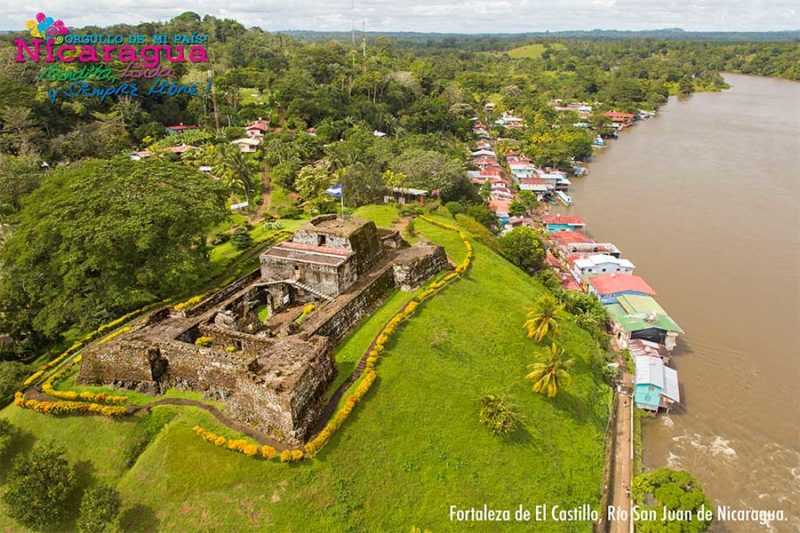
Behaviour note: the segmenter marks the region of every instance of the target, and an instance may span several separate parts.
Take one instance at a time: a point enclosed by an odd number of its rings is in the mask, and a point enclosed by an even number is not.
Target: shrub
[[[102,484],[86,490],[81,500],[79,517],[77,522],[78,530],[82,533],[100,533],[106,531],[111,531],[115,530],[114,523],[119,513],[121,502],[120,492],[108,485]]]
[[[5,461],[5,454],[19,434],[18,429],[6,419],[0,418],[0,461]]]
[[[531,228],[522,226],[514,229],[510,232],[499,239],[499,244],[502,255],[512,263],[530,274],[534,274],[541,270],[544,263],[545,252],[545,248],[540,234]]]
[[[14,394],[14,392],[20,388],[27,374],[26,366],[21,363],[13,361],[0,361],[0,403],[3,403]]]
[[[49,443],[36,446],[29,454],[16,459],[8,478],[7,489],[2,498],[9,515],[25,526],[34,529],[43,529],[58,523],[65,517],[72,494],[77,486],[72,467],[67,460],[65,450],[54,443]]]
[[[452,201],[446,203],[445,206],[449,213],[454,217],[459,214],[464,214],[466,211],[465,207],[459,202]]]
[[[509,436],[515,431],[519,424],[519,417],[513,406],[508,403],[503,399],[491,394],[487,394],[480,400],[480,413],[479,418],[482,424],[488,427],[492,434],[500,436]]]
[[[206,336],[201,336],[196,339],[194,343],[196,346],[203,347],[209,347],[212,345],[213,341],[214,340],[210,337]]]
[[[248,231],[245,227],[241,227],[236,229],[232,236],[231,241],[234,247],[240,250],[245,250],[253,246],[253,240]]]
[[[303,308],[303,314],[307,315],[313,312],[316,308],[315,304],[311,303],[307,303]]]

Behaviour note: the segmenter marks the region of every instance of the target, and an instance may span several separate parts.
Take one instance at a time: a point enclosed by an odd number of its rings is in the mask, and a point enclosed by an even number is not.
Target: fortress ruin
[[[265,251],[260,257],[260,269],[216,292],[192,308],[181,311],[168,307],[154,312],[128,332],[103,343],[97,343],[83,351],[79,381],[88,384],[108,384],[158,395],[171,387],[202,392],[206,398],[225,401],[227,415],[250,426],[266,437],[290,445],[299,445],[311,436],[310,430],[323,408],[322,400],[337,371],[331,351],[354,326],[376,308],[394,288],[411,292],[438,271],[450,268],[443,248],[426,242],[410,245],[395,231],[379,229],[370,221],[322,214],[299,228],[292,238]]]

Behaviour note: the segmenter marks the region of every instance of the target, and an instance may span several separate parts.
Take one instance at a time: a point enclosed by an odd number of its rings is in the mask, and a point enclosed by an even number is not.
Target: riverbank
[[[730,90],[671,100],[654,119],[639,123],[592,161],[588,178],[572,181],[576,208],[554,208],[553,212],[584,214],[597,235],[611,236],[619,247],[636,260],[637,268],[659,292],[658,297],[688,331],[677,347],[673,361],[680,374],[684,407],[664,417],[643,419],[644,465],[648,468],[665,465],[687,469],[700,479],[715,504],[786,509],[793,522],[773,525],[773,531],[790,531],[799,526],[800,507],[788,497],[800,491],[798,425],[800,410],[791,392],[800,370],[797,358],[796,325],[800,320],[798,210],[797,153],[800,136],[800,83],[759,77],[729,75]],[[747,531],[747,524],[725,524],[730,531]]]

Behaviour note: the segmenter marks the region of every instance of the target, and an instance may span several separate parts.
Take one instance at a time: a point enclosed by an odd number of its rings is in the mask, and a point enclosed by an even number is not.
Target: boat
[[[562,191],[555,191],[555,195],[557,200],[561,203],[566,206],[570,206],[573,205],[573,201],[571,197]]]
[[[597,135],[594,140],[592,144],[593,144],[593,146],[601,147],[605,146],[605,142],[600,135]]]

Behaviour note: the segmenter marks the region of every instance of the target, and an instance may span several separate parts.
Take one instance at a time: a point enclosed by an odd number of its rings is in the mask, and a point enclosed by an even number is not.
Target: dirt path
[[[631,503],[630,492],[633,470],[633,453],[632,436],[633,432],[632,407],[633,398],[631,393],[632,389],[633,377],[623,365],[624,372],[621,388],[617,393],[614,462],[614,466],[611,504],[617,511],[624,510],[630,516]],[[621,520],[617,518],[610,521],[610,532],[615,533],[627,533],[632,530],[632,525],[629,519]]]
[[[264,163],[261,172],[261,176],[260,193],[262,201],[261,205],[258,206],[254,220],[259,220],[263,218],[264,213],[268,212],[271,206],[271,180],[267,168],[266,163]]]

